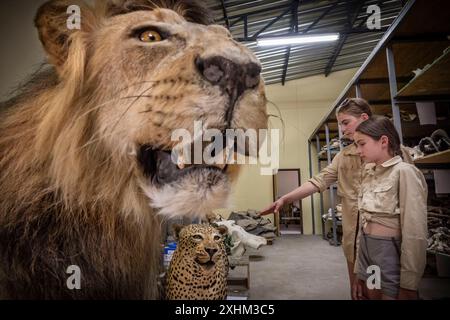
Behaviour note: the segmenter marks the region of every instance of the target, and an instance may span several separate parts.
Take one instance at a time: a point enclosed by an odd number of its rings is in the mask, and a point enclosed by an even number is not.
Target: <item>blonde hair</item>
[[[336,111],[336,115],[340,114],[338,113],[343,113],[351,115],[357,117],[361,116],[364,113],[368,115],[370,117],[372,116],[372,112],[371,108],[369,104],[365,99],[359,98],[346,98],[339,106]]]

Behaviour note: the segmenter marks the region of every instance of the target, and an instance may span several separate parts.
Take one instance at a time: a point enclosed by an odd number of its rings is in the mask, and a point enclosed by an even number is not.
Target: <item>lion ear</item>
[[[49,58],[49,62],[57,67],[61,67],[68,57],[68,51],[70,44],[70,35],[81,28],[81,10],[88,8],[80,3],[77,5],[73,5],[78,1],[62,0],[53,0],[45,3],[39,8],[35,18],[35,25],[38,30],[40,40]]]

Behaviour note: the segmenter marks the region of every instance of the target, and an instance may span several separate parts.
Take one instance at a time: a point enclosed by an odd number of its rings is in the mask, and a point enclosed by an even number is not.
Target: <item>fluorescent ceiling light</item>
[[[334,34],[310,35],[293,36],[289,37],[278,37],[257,39],[257,46],[265,46],[288,45],[292,45],[303,44],[323,42],[335,41],[339,39],[339,34],[338,33]]]

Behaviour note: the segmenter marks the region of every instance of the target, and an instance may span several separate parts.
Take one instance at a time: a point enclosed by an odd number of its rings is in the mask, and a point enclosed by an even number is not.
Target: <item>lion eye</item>
[[[153,30],[148,30],[141,32],[139,35],[139,39],[143,42],[158,42],[162,40],[162,36],[157,32]]]
[[[203,240],[203,237],[201,235],[197,234],[195,234],[194,236],[193,234],[193,239],[196,240]]]

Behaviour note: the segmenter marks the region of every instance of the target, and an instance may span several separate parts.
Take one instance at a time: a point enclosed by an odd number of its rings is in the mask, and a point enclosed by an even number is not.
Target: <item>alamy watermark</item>
[[[70,5],[67,9],[66,11],[69,16],[66,21],[66,25],[69,30],[72,30],[77,29],[77,30],[81,29],[81,10],[79,6],[77,5]]]
[[[372,290],[373,289],[381,289],[381,270],[379,266],[375,265],[371,265],[367,267],[366,273],[371,275],[366,279],[366,285],[368,289]]]
[[[171,160],[181,168],[186,165],[193,164],[221,165],[232,164],[259,164],[262,166],[260,170],[261,175],[273,175],[277,173],[279,166],[279,129],[248,129],[244,131],[243,129],[227,129],[223,132],[218,129],[204,129],[202,121],[194,121],[193,135],[186,129],[177,129],[172,132],[171,141],[177,142],[171,153]],[[205,141],[207,144],[205,148]]]
[[[381,8],[377,5],[369,5],[366,11],[369,15],[366,22],[366,25],[369,30],[380,30],[381,28]]]
[[[79,266],[75,265],[71,265],[67,267],[66,272],[66,273],[71,275],[66,279],[66,285],[69,290],[72,290],[77,289],[77,290],[81,289],[81,270]]]

